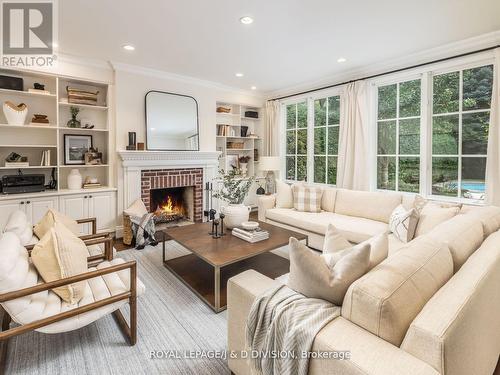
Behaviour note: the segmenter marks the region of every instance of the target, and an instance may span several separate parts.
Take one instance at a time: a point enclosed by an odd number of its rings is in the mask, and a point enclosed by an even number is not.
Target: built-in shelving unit
[[[112,184],[110,158],[111,143],[110,134],[110,117],[109,112],[110,94],[109,84],[78,79],[71,77],[6,69],[0,69],[0,75],[19,77],[23,79],[23,91],[0,89],[0,99],[1,103],[8,101],[18,104],[22,102],[28,106],[28,113],[25,125],[17,126],[9,125],[2,111],[0,111],[0,177],[9,174],[17,174],[18,169],[24,174],[35,173],[45,175],[46,185],[50,181],[53,174],[57,180],[57,188],[52,190],[47,190],[39,195],[78,193],[78,191],[67,190],[67,177],[72,169],[79,169],[84,179],[88,176],[97,177],[104,190],[113,189]],[[91,135],[93,147],[103,153],[103,164],[97,165],[64,165],[64,140],[66,134],[85,135]],[[86,90],[99,92],[97,105],[76,104],[68,103],[67,86],[75,87]],[[87,120],[94,125],[94,129],[76,128],[70,128],[66,125],[71,118],[70,107],[79,107],[80,111],[77,118],[82,121]],[[12,152],[28,157],[29,167],[5,167],[5,159]],[[43,114],[48,116],[49,124],[30,123],[35,114]],[[50,165],[41,167],[42,152],[50,149]],[[35,82],[45,85],[45,90],[49,93],[29,92]],[[15,196],[0,196],[0,200],[14,197]]]

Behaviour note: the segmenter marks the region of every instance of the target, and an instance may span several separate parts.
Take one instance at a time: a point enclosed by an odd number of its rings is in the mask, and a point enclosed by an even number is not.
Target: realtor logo
[[[26,1],[4,0],[1,1],[2,23],[2,65],[7,66],[23,67],[54,66],[55,61],[54,50],[56,31],[56,21],[55,12],[56,4],[52,0],[24,2]]]

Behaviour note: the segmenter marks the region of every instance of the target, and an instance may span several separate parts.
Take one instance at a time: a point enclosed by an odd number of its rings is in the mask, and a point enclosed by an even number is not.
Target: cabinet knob
[[[30,204],[32,202],[28,201],[27,200],[26,204]]]
[[[89,198],[92,198],[92,195],[90,195]]]
[[[88,197],[89,196],[84,196],[84,199],[87,199]]]
[[[20,204],[24,204],[26,202],[22,201],[21,200]]]

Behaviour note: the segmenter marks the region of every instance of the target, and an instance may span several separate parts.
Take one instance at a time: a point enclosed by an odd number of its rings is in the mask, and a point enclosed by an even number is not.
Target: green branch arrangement
[[[223,170],[219,168],[219,177],[221,184],[219,188],[215,191],[213,196],[218,199],[228,202],[231,204],[242,204],[250,189],[252,184],[254,181],[254,177],[243,178],[237,173],[240,172],[236,169],[232,169],[227,173]]]

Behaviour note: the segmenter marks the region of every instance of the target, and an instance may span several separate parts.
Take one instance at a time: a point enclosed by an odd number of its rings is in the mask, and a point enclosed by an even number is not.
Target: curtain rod
[[[323,90],[340,86],[354,82],[359,81],[375,78],[382,76],[391,74],[424,66],[441,62],[458,58],[491,50],[498,48],[500,48],[500,44],[497,45],[481,49],[452,56],[431,61],[418,64],[389,71],[359,78],[346,81],[339,83],[321,87],[300,92],[279,97],[267,100],[272,101],[280,100],[309,93]]]

